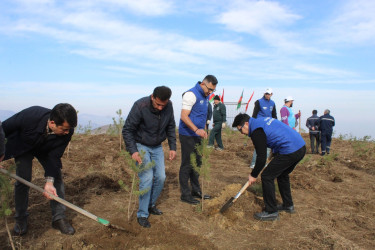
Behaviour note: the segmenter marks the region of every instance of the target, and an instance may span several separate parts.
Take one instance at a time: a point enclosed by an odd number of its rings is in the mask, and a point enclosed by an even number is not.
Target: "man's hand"
[[[175,159],[176,155],[176,151],[172,150],[170,150],[169,155],[169,160],[171,160]]]
[[[210,124],[210,120],[207,120],[206,124]]]
[[[254,183],[256,182],[256,178],[255,178],[250,175],[249,176],[249,184],[250,186]]]
[[[224,121],[222,124],[222,128],[225,129],[226,125],[226,123]]]
[[[56,196],[58,196],[56,192],[56,190],[52,182],[46,182],[46,183],[44,187],[45,192],[42,194],[48,199],[53,200],[53,198],[47,193],[50,193]]]
[[[136,152],[132,154],[132,159],[136,161],[137,162],[139,163],[137,164],[142,164],[142,160],[139,154],[139,152]]]
[[[203,129],[198,129],[195,133],[201,137],[207,139],[207,134],[205,130]]]

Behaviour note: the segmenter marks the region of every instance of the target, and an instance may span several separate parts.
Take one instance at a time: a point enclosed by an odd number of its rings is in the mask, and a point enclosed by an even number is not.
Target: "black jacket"
[[[306,120],[306,125],[309,129],[309,133],[314,134],[315,134],[319,133],[319,129],[318,122],[320,118],[315,114],[313,115]],[[311,129],[314,127],[314,130]]]
[[[5,136],[4,132],[2,128],[2,124],[0,120],[0,158],[3,154],[4,156],[5,148]]]
[[[47,136],[47,122],[49,118],[51,110],[49,109],[38,106],[33,106],[17,113],[3,122],[3,127],[7,141],[5,148],[5,160],[23,155],[24,153],[31,152],[39,161],[45,170],[45,176],[57,177],[62,167],[61,158],[74,132],[74,128],[71,128],[68,135],[58,136],[53,134]]]
[[[138,152],[136,145],[137,142],[147,146],[159,146],[168,136],[168,141],[170,150],[176,150],[176,126],[174,116],[172,103],[171,101],[160,111],[152,107],[151,96],[142,98],[135,102],[125,122],[122,132],[127,151],[131,154]]]
[[[335,122],[334,117],[333,117],[328,114],[324,114],[326,115],[321,116],[317,122],[319,129],[322,133],[323,134],[332,134],[333,132],[333,126],[335,126]]]
[[[210,102],[208,102],[208,109],[206,121],[213,119],[212,118],[213,111],[212,110],[212,106]]]

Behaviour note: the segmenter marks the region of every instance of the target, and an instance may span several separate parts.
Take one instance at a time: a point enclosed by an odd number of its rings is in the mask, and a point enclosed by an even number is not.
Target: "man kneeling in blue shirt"
[[[270,117],[251,118],[246,114],[240,114],[235,117],[232,127],[236,127],[241,133],[251,137],[257,154],[256,164],[249,177],[249,184],[251,185],[256,182],[257,177],[265,165],[267,156],[267,147],[272,149],[273,157],[266,168],[261,175],[263,193],[263,197],[265,205],[265,211],[254,214],[254,218],[263,221],[271,221],[279,219],[278,211],[284,211],[290,213],[294,213],[294,206],[291,194],[289,175],[294,169],[298,162],[302,160],[306,151],[305,143],[301,135],[288,126],[277,120]],[[278,205],[276,201],[274,181],[276,178],[283,203]]]

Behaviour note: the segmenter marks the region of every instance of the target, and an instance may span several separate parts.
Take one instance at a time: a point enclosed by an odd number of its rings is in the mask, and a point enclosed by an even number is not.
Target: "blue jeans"
[[[251,164],[249,165],[251,166],[255,166],[257,156],[255,148],[254,150]],[[269,148],[267,148],[267,158],[268,158],[271,151],[271,149]]]
[[[140,172],[138,175],[140,179],[139,189],[140,191],[148,189],[146,193],[140,196],[139,197],[139,208],[137,213],[137,217],[148,217],[149,213],[148,208],[154,206],[164,186],[164,182],[166,177],[165,172],[164,158],[164,154],[163,149],[161,145],[155,147],[151,147],[147,146],[137,143],[137,148],[140,153],[144,151],[145,153],[142,160],[144,166],[153,161],[155,162],[155,166],[147,170]]]

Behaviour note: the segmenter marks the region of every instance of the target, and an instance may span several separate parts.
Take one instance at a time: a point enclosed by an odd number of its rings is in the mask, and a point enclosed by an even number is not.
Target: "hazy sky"
[[[224,102],[237,102],[244,88],[244,102],[255,91],[249,110],[251,115],[254,101],[260,98],[267,87],[273,88],[278,114],[286,96],[291,95],[295,100],[293,110],[302,112],[302,127],[313,109],[318,109],[318,115],[322,115],[324,109],[329,108],[336,121],[335,134],[370,135],[374,138],[375,72],[375,0],[325,0],[243,1],[197,0],[191,1],[155,0],[66,0],[62,1],[46,0],[0,0],[0,109],[16,111],[34,105],[49,107],[61,102],[70,102],[80,113],[116,116],[115,111],[121,108],[126,116],[134,101],[151,93],[155,86],[166,85],[172,88],[175,112],[178,119],[181,106],[181,94],[209,73],[215,75],[219,81],[217,94],[225,90]]]

